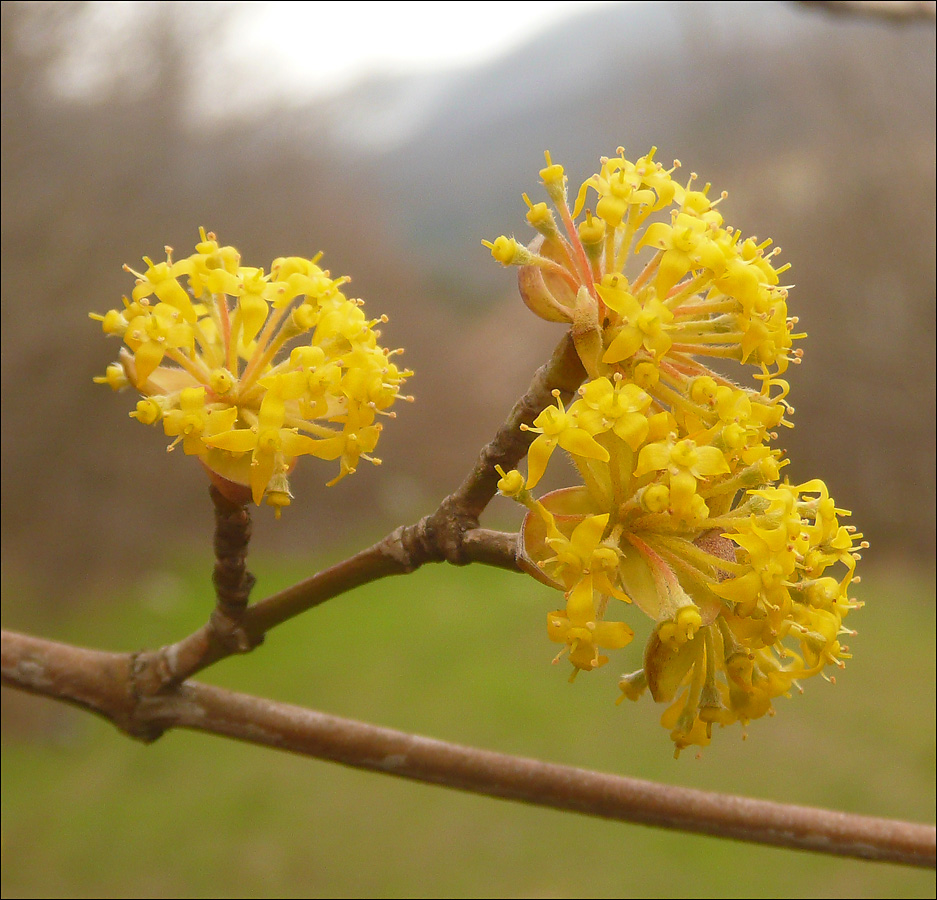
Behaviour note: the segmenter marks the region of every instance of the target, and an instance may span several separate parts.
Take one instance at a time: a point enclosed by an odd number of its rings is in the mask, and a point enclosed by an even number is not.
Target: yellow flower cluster
[[[301,454],[339,462],[339,472],[330,485],[356,470],[361,458],[377,464],[380,460],[371,456],[382,429],[378,416],[394,416],[389,407],[401,397],[400,386],[413,373],[399,368],[390,358],[403,351],[388,351],[377,345],[379,320],[367,320],[358,300],[348,299],[341,289],[347,278],[332,279],[313,259],[294,257],[274,259],[270,273],[240,265],[240,254],[232,246],[219,246],[213,234],[201,231],[195,254],[174,262],[169,247],[165,263],[147,260],[144,273],[126,269],[137,277],[131,297],[103,316],[92,314],[106,334],[120,336],[126,346],[104,376],[94,379],[117,390],[132,385],[143,397],[130,415],[146,425],[162,424],[166,435],[188,455],[198,456],[219,488],[232,500],[265,501],[279,512],[291,499],[287,477]]]
[[[545,319],[568,323],[588,378],[567,410],[559,398],[533,421],[527,478],[516,471],[501,474],[500,490],[529,508],[521,533],[521,555],[530,574],[566,594],[565,608],[548,613],[548,634],[578,671],[597,669],[609,660],[602,652],[629,644],[634,632],[613,612],[617,601],[634,604],[654,622],[641,669],[620,679],[621,698],[637,699],[645,690],[667,707],[662,719],[677,749],[708,744],[714,724],[744,723],[772,712],[772,701],[829,665],[842,666],[849,653],[840,643],[845,615],[859,604],[848,597],[862,536],[839,522],[849,512],[837,509],[821,480],[794,486],[779,478],[786,461],[772,443],[779,425],[789,426],[788,383],[780,377],[801,354],[792,348],[796,321],[787,315],[787,292],[768,246],[725,226],[707,187],[694,190],[695,175],[683,186],[650,153],[632,163],[620,152],[583,184],[572,212],[568,206],[565,174],[549,159],[540,174],[557,215],[544,203],[528,203],[528,221],[540,233],[527,248],[505,235],[487,245],[498,262],[519,267],[519,288],[526,305]],[[532,497],[556,446],[568,451],[583,484]],[[743,386],[709,367],[710,358],[754,366],[757,388]],[[596,194],[594,209],[581,214],[591,190]],[[634,275],[625,272],[637,256]]]

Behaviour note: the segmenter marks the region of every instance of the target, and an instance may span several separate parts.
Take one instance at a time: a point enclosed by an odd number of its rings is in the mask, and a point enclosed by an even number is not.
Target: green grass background
[[[934,872],[767,848],[598,820],[426,786],[195,733],[174,732],[147,746],[128,739],[101,720],[45,700],[5,691],[2,781],[2,896],[119,897],[367,897],[935,897]],[[524,576],[477,567],[433,566],[354,591],[279,628],[251,655],[225,661],[203,675],[204,681],[439,738],[648,779],[862,813],[933,822],[935,793],[934,574],[898,568],[867,573],[855,593],[868,603],[848,620],[860,635],[850,642],[855,656],[833,686],[814,678],[803,695],[778,702],[778,716],[750,724],[745,742],[738,727],[719,732],[700,758],[687,751],[676,761],[652,703],[614,705],[617,675],[640,665],[638,640],[603,669],[567,684],[568,667],[548,665],[557,648],[546,640],[545,617],[560,596]],[[119,596],[50,606],[11,583],[4,584],[4,625],[107,649],[133,650],[174,640],[203,622],[212,604],[208,577],[189,562],[170,572],[150,576]],[[258,598],[310,573],[311,566],[253,559]]]

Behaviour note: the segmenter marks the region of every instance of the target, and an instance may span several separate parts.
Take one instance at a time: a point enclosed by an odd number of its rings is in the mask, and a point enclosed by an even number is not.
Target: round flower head
[[[709,743],[714,724],[745,723],[772,711],[772,701],[804,679],[848,658],[843,619],[858,604],[848,597],[862,536],[839,522],[848,512],[836,508],[821,480],[795,486],[779,480],[786,461],[772,445],[777,425],[789,425],[788,383],[779,377],[800,354],[791,350],[793,324],[767,242],[744,240],[724,223],[707,191],[677,183],[653,158],[654,150],[633,164],[620,152],[582,185],[573,212],[568,209],[564,171],[548,159],[542,180],[562,225],[544,203],[529,205],[528,221],[541,233],[527,248],[504,236],[488,246],[501,263],[520,266],[519,285],[524,302],[541,317],[567,323],[588,378],[568,408],[559,399],[523,428],[532,433],[527,476],[502,472],[501,491],[529,508],[521,533],[521,562],[536,578],[565,593],[566,607],[548,614],[548,634],[578,672],[598,668],[609,660],[600,650],[623,648],[632,638],[631,628],[615,620],[630,602],[654,623],[640,670],[621,678],[623,696],[634,700],[645,691],[668,707],[662,719],[677,749]],[[536,499],[531,495],[557,446],[567,451],[583,483]],[[757,388],[737,384],[710,366],[721,358],[756,366]],[[575,222],[594,191],[595,207]]]
[[[105,333],[120,336],[126,346],[104,376],[95,380],[118,390],[132,385],[142,396],[131,416],[148,425],[162,424],[172,449],[181,444],[184,454],[198,457],[221,490],[237,501],[249,495],[257,505],[264,499],[279,512],[291,499],[287,477],[302,454],[339,462],[339,472],[330,485],[356,470],[360,459],[380,463],[372,454],[381,430],[380,417],[394,417],[390,407],[401,397],[400,387],[412,373],[398,367],[391,358],[402,351],[388,351],[377,345],[379,321],[366,319],[359,300],[348,299],[341,289],[348,278],[333,279],[314,259],[295,257],[275,259],[270,271],[240,266],[240,254],[203,231],[194,255],[174,262],[169,247],[165,263],[147,260],[143,273],[127,268],[136,278],[136,284],[123,309],[96,316]]]
[[[584,366],[591,378],[621,372],[650,391],[662,404],[671,405],[674,391],[684,392],[690,379],[704,375],[719,377],[708,367],[708,360],[731,359],[757,367],[764,394],[774,385],[787,386],[779,377],[801,354],[792,349],[796,320],[787,316],[787,288],[778,283],[787,266],[775,269],[769,241],[743,240],[739,232],[725,225],[717,207],[725,195],[711,201],[708,186],[695,190],[695,174],[683,185],[672,178],[680,163],[667,170],[654,159],[654,149],[632,164],[619,147],[619,156],[602,159],[600,171],[582,183],[573,211],[568,206],[564,169],[550,160],[540,174],[560,221],[544,202],[533,204],[525,194],[529,222],[539,233],[526,248],[506,235],[485,244],[501,264],[517,266],[520,295],[533,312],[548,320],[568,323]],[[594,200],[594,209],[584,209],[590,197]]]

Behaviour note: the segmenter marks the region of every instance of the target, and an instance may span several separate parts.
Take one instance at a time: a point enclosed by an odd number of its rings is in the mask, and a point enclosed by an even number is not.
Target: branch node
[[[263,635],[252,638],[242,624],[243,610],[235,617],[231,616],[226,608],[220,604],[213,610],[209,620],[209,627],[214,635],[226,650],[231,653],[247,653],[263,642]]]
[[[157,724],[142,711],[142,706],[152,689],[152,678],[154,674],[160,679],[165,678],[168,682],[170,675],[169,668],[164,656],[146,652],[130,653],[128,670],[129,680],[130,705],[127,715],[119,719],[113,715],[111,718],[115,725],[129,736],[148,744],[153,742],[162,736],[166,728]]]
[[[479,526],[478,517],[466,512],[455,505],[447,498],[427,523],[433,534],[434,542],[444,560],[455,566],[465,566],[472,561],[465,548],[465,535]]]

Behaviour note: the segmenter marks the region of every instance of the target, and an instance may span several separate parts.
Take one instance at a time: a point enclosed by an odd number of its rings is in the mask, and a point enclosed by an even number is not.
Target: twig
[[[130,656],[78,648],[4,631],[2,635],[2,681],[6,685],[71,702],[106,717],[129,734],[147,740],[173,727],[204,731],[354,767],[501,798],[610,819],[821,853],[925,867],[935,867],[935,830],[932,826],[777,803],[665,785],[505,755],[409,734],[193,682],[151,697],[133,697]]]
[[[212,484],[209,488],[215,511],[214,551],[216,559],[212,579],[216,594],[217,603],[209,624],[216,630],[221,641],[235,652],[246,652],[254,646],[240,625],[247,607],[250,593],[256,579],[247,569],[246,562],[252,527],[250,512],[246,502],[236,502],[223,494],[216,485]]]

